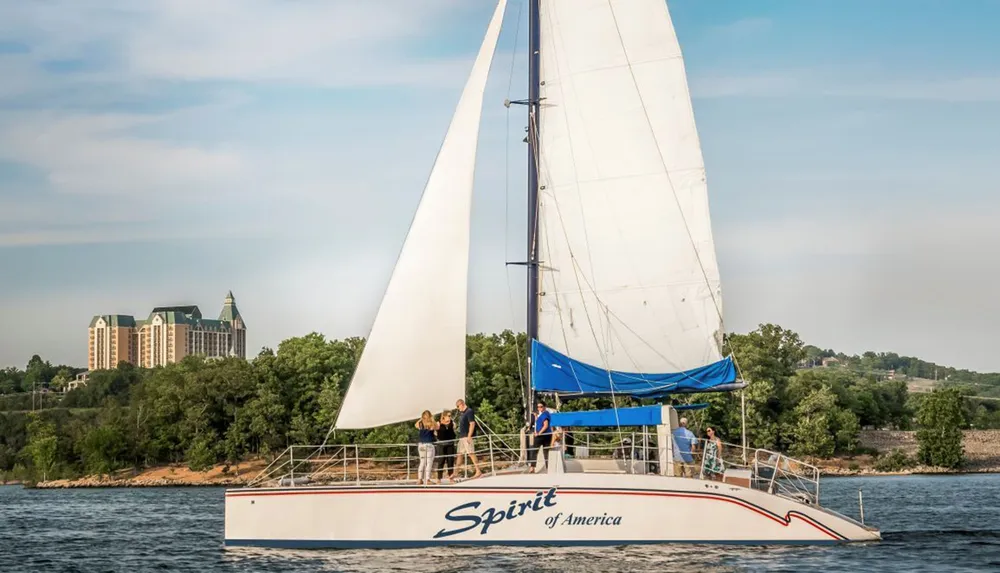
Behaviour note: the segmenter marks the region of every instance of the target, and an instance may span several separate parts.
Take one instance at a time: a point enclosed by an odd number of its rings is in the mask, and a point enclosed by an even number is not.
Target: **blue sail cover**
[[[551,414],[551,427],[605,427],[628,426],[653,426],[665,423],[662,416],[664,407],[660,405],[622,408],[616,410],[610,409],[588,411],[560,412]]]
[[[731,357],[699,368],[677,373],[651,374],[610,371],[572,359],[536,340],[531,340],[532,366],[531,379],[533,390],[563,394],[594,395],[614,393],[641,398],[654,398],[676,393],[687,393],[721,391],[733,389],[732,384],[737,378],[737,372]]]
[[[660,405],[645,406],[625,408],[587,411],[559,412],[551,414],[551,426],[556,428],[563,427],[606,427],[629,426],[652,426],[669,423],[663,419],[664,406]],[[708,404],[673,405],[676,411],[698,410],[707,408]]]

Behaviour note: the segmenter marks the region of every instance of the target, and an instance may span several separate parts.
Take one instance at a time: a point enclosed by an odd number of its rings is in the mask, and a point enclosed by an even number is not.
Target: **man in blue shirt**
[[[458,479],[458,472],[461,467],[464,471],[464,459],[467,454],[474,467],[475,471],[473,478],[477,478],[481,476],[481,472],[475,452],[474,439],[478,429],[475,419],[475,414],[473,409],[467,405],[464,400],[460,399],[456,401],[456,407],[460,413],[458,428],[458,445],[455,466],[452,476],[453,481]]]
[[[536,461],[540,454],[542,458],[542,467],[545,467],[545,449],[551,446],[552,431],[551,422],[551,415],[547,409],[543,401],[538,401],[536,405],[536,411],[533,417],[534,421],[533,434],[533,442],[529,449],[527,462],[529,466],[529,473],[534,473]]]
[[[686,418],[679,419],[679,425],[672,433],[674,444],[675,470],[674,475],[692,477],[694,468],[693,465],[694,460],[693,453],[697,442],[696,437],[687,427],[688,422]]]

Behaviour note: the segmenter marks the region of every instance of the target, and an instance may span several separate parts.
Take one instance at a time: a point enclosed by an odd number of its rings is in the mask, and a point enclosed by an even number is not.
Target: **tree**
[[[961,428],[964,424],[961,393],[954,389],[934,390],[925,397],[917,413],[917,438],[919,446],[918,458],[921,463],[953,469],[962,466],[964,454]]]
[[[83,439],[81,445],[81,453],[86,471],[101,475],[109,474],[113,471],[121,468],[126,462],[128,454],[128,447],[126,439],[120,428],[109,424],[99,426],[89,431]]]
[[[213,433],[196,437],[192,442],[185,456],[188,461],[189,468],[193,471],[203,472],[211,468],[217,460],[217,453],[215,445],[217,438]]]
[[[70,380],[71,376],[70,371],[66,368],[61,368],[49,383],[50,388],[56,391],[62,391]]]
[[[783,401],[789,379],[795,374],[798,364],[805,356],[801,339],[796,333],[772,324],[762,324],[754,331],[745,335],[732,334],[727,337],[726,345],[737,361],[740,368],[739,373],[750,385],[746,390],[747,426],[748,440],[751,446],[765,448],[776,448],[782,443],[778,419],[783,410]],[[725,435],[735,436],[740,434],[738,397],[732,396],[723,407],[731,411],[735,404],[735,425],[731,416],[725,430]]]
[[[809,455],[827,457],[833,455],[836,447],[836,441],[831,429],[836,411],[836,397],[829,388],[823,387],[812,392],[795,408],[794,412],[796,421],[791,431],[794,441],[791,450],[795,455]]]
[[[495,416],[494,422],[500,427],[515,431],[524,423],[524,396],[522,385],[526,375],[526,362],[524,358],[527,346],[527,337],[523,334],[516,334],[508,329],[499,334],[487,335],[482,334],[470,335],[467,341],[467,394],[465,398],[470,404],[478,405],[477,414],[483,416],[482,404],[487,401]]]
[[[36,416],[28,426],[29,441],[26,447],[31,458],[35,471],[41,474],[42,481],[46,481],[55,466],[58,442],[55,425],[50,422],[43,420],[40,416]]]
[[[4,369],[0,369],[0,395],[16,393],[22,391],[22,385],[23,373],[16,368],[10,367]]]
[[[314,333],[282,341],[275,352],[265,348],[251,361],[233,358],[209,361],[196,355],[163,367],[143,370],[124,362],[114,369],[91,372],[88,385],[69,392],[40,418],[22,411],[32,409],[31,388],[58,387],[77,373],[78,368],[53,364],[34,355],[24,369],[0,369],[0,394],[15,393],[0,399],[0,472],[10,472],[19,464],[51,480],[51,473],[109,472],[126,467],[183,462],[202,469],[222,460],[236,464],[246,457],[279,455],[290,444],[413,444],[416,438],[412,422],[371,429],[331,432],[364,344],[364,339],[331,340]],[[905,429],[913,420],[912,412],[941,410],[917,394],[908,394],[905,381],[878,381],[879,371],[894,368],[898,374],[908,368],[931,377],[937,368],[943,384],[982,395],[1000,391],[1000,374],[983,374],[947,368],[891,353],[869,352],[853,357],[816,347],[805,347],[797,334],[772,324],[763,324],[750,334],[730,334],[725,341],[749,387],[742,391],[676,396],[680,403],[708,402],[707,409],[686,413],[694,430],[711,423],[723,440],[740,443],[742,394],[745,399],[749,445],[819,457],[854,450],[860,426]],[[466,347],[466,399],[487,427],[500,434],[515,433],[524,422],[523,383],[526,376],[526,336],[522,333],[470,334]],[[967,420],[977,428],[1000,427],[1000,402],[967,400],[944,426],[954,434]],[[559,407],[564,410],[587,410],[655,403],[618,396],[564,399]],[[835,355],[845,368],[798,368],[804,357],[815,361]],[[924,434],[935,424],[924,419]],[[404,455],[407,447],[402,445],[394,455]]]

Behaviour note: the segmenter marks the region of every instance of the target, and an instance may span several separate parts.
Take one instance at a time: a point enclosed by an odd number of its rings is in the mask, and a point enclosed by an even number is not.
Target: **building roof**
[[[235,298],[230,289],[225,299],[223,308],[219,316],[219,321],[233,322],[238,317],[243,321],[235,302]]]
[[[129,315],[121,315],[115,314],[113,315],[98,315],[93,317],[90,323],[91,328],[95,327],[98,321],[103,318],[110,327],[130,327],[134,328],[136,324],[134,317]]]
[[[91,328],[95,327],[98,321],[103,318],[111,327],[122,327],[141,328],[149,324],[157,314],[168,324],[187,324],[198,330],[202,330],[219,332],[232,330],[234,321],[239,317],[240,327],[246,328],[235,302],[231,289],[227,294],[223,308],[218,319],[207,319],[203,317],[201,312],[197,305],[186,305],[164,306],[155,307],[146,320],[137,320],[133,317],[128,315],[100,315],[94,316],[90,324]]]
[[[231,330],[231,324],[227,321],[208,319],[203,319],[198,322],[199,327],[204,330],[213,331],[226,331]]]
[[[155,307],[150,314],[154,314],[164,312],[175,312],[190,316],[195,319],[201,319],[202,315],[197,305],[182,305],[178,306],[171,306]]]
[[[196,320],[187,314],[179,311],[169,310],[171,311],[162,311],[158,312],[154,311],[153,315],[160,314],[167,324],[188,324],[193,322]]]

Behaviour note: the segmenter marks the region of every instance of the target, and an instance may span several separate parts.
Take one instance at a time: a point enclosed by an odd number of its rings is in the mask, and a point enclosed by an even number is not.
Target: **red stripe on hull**
[[[563,495],[618,495],[685,498],[692,499],[708,499],[731,503],[752,511],[786,527],[790,525],[793,516],[839,542],[847,539],[813,519],[797,512],[789,512],[783,519],[747,502],[727,496],[709,493],[690,493],[668,492],[577,489],[561,489],[556,487],[557,493]],[[310,491],[294,490],[248,492],[226,492],[227,497],[300,495],[342,495],[435,493],[448,494],[460,493],[483,494],[535,493],[543,488],[500,488],[496,489],[476,488],[459,488],[447,486],[436,487],[404,488],[352,489]]]

